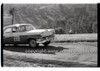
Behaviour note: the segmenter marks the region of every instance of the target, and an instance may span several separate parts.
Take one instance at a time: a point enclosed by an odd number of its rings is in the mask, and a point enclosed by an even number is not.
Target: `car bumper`
[[[54,37],[43,37],[38,39],[37,38],[37,43],[41,43],[40,44],[50,41],[50,42],[54,42]]]

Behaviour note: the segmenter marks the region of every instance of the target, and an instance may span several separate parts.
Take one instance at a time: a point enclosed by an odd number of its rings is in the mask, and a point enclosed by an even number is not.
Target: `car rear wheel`
[[[31,39],[29,42],[29,46],[34,48],[34,47],[38,46],[38,45],[34,39]]]
[[[50,43],[50,41],[43,43],[44,46],[48,46]]]

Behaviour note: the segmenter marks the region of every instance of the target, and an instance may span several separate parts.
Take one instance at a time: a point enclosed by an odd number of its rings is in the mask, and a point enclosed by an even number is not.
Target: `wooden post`
[[[14,7],[12,10],[12,26],[14,23]]]
[[[16,9],[12,8],[10,11],[10,13],[12,16],[12,26],[14,22],[14,10]]]

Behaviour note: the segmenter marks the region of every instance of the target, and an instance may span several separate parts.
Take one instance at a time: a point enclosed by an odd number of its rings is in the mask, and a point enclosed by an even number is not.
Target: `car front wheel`
[[[34,47],[38,46],[38,45],[34,39],[31,39],[29,42],[29,46],[34,48]]]

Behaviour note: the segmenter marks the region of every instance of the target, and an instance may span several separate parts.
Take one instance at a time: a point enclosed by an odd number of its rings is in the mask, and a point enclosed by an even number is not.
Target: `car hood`
[[[54,34],[55,30],[54,32],[54,29],[36,29],[34,30],[29,31],[26,33],[37,34],[41,34],[42,36],[46,36]]]

